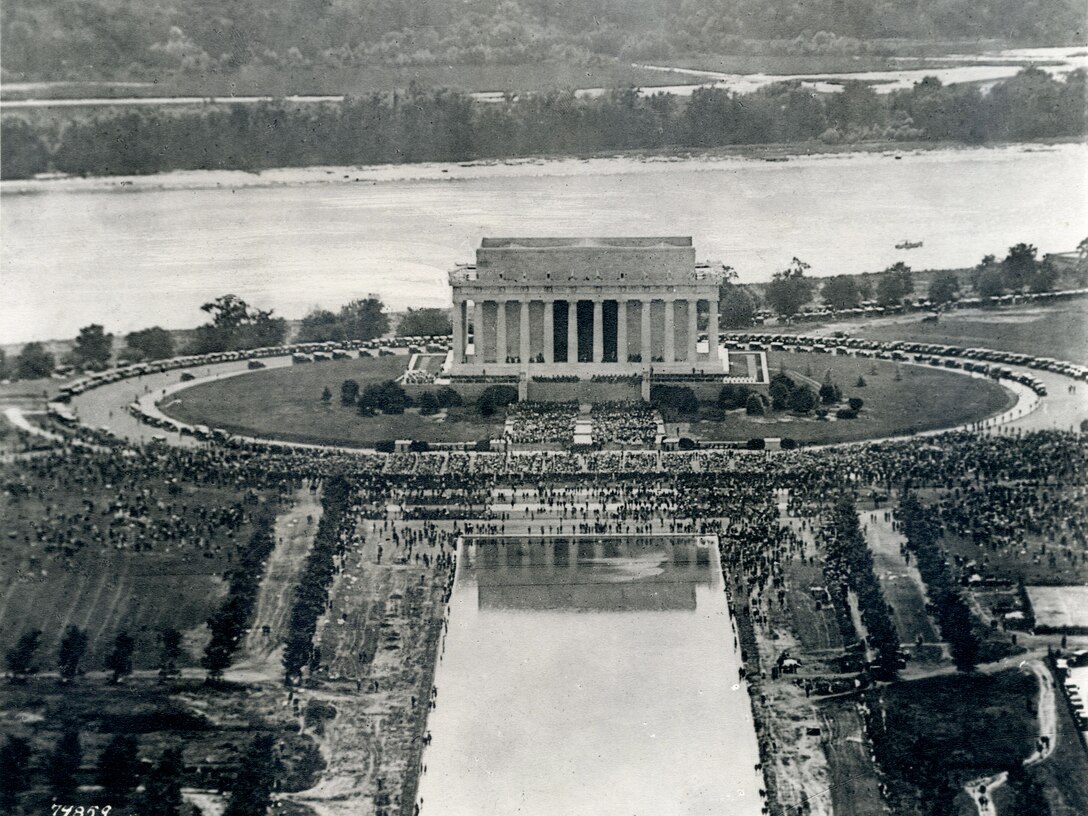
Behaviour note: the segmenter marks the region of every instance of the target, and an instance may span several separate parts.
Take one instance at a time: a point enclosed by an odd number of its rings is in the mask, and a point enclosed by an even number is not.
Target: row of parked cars
[[[859,306],[848,309],[834,310],[825,306],[807,306],[798,314],[790,318],[794,322],[807,322],[846,318],[879,317],[894,314],[943,311],[959,309],[1014,305],[1026,303],[1052,302],[1088,296],[1088,289],[1081,288],[1049,292],[1008,294],[988,297],[970,297],[941,304],[922,298],[914,300],[907,299],[901,304],[892,306],[882,305],[874,301],[863,301]],[[768,310],[761,310],[756,317],[762,322],[775,317],[775,313]]]
[[[919,363],[951,369],[960,369],[999,379],[1006,379],[1021,383],[1042,396],[1047,394],[1046,386],[1030,373],[1012,370],[1006,366],[1015,366],[1051,372],[1082,381],[1088,381],[1088,366],[1050,358],[985,348],[967,348],[942,344],[908,341],[877,341],[854,337],[836,336],[828,337],[782,334],[745,333],[727,336],[724,346],[729,350],[787,351],[843,355]]]
[[[406,348],[419,351],[426,349],[439,351],[448,348],[449,337],[398,337],[361,341],[349,341],[338,343],[304,343],[262,348],[175,357],[163,360],[128,364],[87,375],[60,388],[58,402],[68,402],[74,396],[103,385],[135,377],[198,366],[245,360],[258,363],[261,358],[285,356],[304,357],[306,362],[351,358],[351,352],[375,351],[382,348]]]

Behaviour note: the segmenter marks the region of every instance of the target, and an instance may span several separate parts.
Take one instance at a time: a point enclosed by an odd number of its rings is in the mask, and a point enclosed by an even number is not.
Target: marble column
[[[546,364],[550,364],[554,362],[554,301],[546,299],[543,303],[544,308],[543,319],[543,359]]]
[[[578,363],[578,342],[577,319],[577,299],[567,300],[568,308],[567,341],[567,360],[568,364]],[[572,292],[572,297],[575,297]]]
[[[525,365],[529,363],[531,354],[530,333],[530,302],[523,298],[520,302],[520,329],[519,340],[520,346],[519,353],[521,364]]]
[[[641,356],[643,365],[651,363],[652,351],[651,307],[653,301],[648,299],[642,299],[640,302],[641,338]]]
[[[708,300],[708,347],[709,359],[713,361],[719,360],[719,301],[715,300]]]
[[[483,338],[484,316],[484,303],[481,299],[474,302],[474,324],[473,331],[474,353],[474,362],[479,364],[484,362],[484,342]]]
[[[688,331],[687,344],[688,348],[687,357],[688,362],[694,364],[697,358],[697,344],[698,334],[697,323],[698,299],[690,299],[687,301],[688,317]]]
[[[463,363],[464,357],[464,303],[456,297],[453,302],[452,317],[452,341],[453,361],[454,365]]]
[[[622,298],[617,301],[617,363],[622,364],[628,363],[628,343],[627,332],[628,310],[627,300]]]
[[[676,361],[675,348],[675,314],[674,310],[676,301],[672,299],[666,299],[664,302],[665,309],[664,314],[664,363],[672,363]]]
[[[507,308],[507,302],[504,300],[496,300],[496,358],[495,362],[502,364],[507,362],[508,352],[506,316]]]
[[[593,362],[598,363],[603,361],[604,344],[603,331],[603,299],[598,297],[593,300]]]

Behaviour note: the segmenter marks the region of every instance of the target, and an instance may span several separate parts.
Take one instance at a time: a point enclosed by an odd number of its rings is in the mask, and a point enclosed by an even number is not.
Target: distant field
[[[362,389],[368,384],[394,379],[404,371],[409,360],[404,354],[377,358],[334,361],[267,370],[197,386],[177,393],[160,406],[165,413],[192,424],[203,424],[240,434],[309,443],[329,443],[367,447],[380,440],[419,439],[431,441],[466,442],[501,435],[503,419],[485,420],[472,409],[454,409],[446,421],[421,416],[412,409],[401,415],[359,416],[354,408],[341,405],[339,399],[341,383],[347,379],[355,379]],[[321,402],[321,393],[327,386],[334,396],[328,406]]]
[[[809,378],[818,386],[830,370],[833,381],[842,389],[844,397],[860,397],[866,402],[859,416],[852,420],[819,421],[814,418],[801,418],[782,412],[758,421],[745,415],[743,410],[732,412],[722,421],[701,420],[691,424],[688,432],[695,438],[711,440],[734,440],[755,437],[789,437],[812,444],[855,441],[954,426],[984,418],[999,412],[1011,404],[1012,394],[996,383],[942,370],[869,359],[816,354],[770,352],[768,356],[768,366],[772,375],[783,368]],[[859,376],[865,377],[866,387],[855,387]],[[903,379],[894,380],[898,369]]]
[[[923,323],[918,315],[880,322],[851,324],[852,333],[873,340],[910,340],[972,347],[979,346],[1080,362],[1088,362],[1088,300],[1077,300],[1064,305],[1047,307],[1023,306],[990,310],[973,310],[943,314],[938,323]]]

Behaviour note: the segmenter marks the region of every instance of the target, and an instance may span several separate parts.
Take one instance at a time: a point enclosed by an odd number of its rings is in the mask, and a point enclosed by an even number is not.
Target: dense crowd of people
[[[593,442],[598,445],[605,446],[616,444],[624,446],[642,446],[655,444],[661,423],[659,415],[649,404],[640,401],[596,402],[591,412]]]

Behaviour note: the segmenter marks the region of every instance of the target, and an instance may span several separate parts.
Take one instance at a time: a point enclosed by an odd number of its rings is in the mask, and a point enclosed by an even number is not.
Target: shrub
[[[722,387],[718,397],[717,405],[724,410],[730,410],[743,407],[745,406],[751,393],[750,389],[744,385],[727,384]]]
[[[329,388],[326,386],[323,390],[321,396],[321,401],[326,404],[330,403],[332,398],[332,394]]]
[[[679,449],[683,451],[691,451],[697,449],[697,443],[692,439],[688,437],[680,437],[678,443]]]
[[[771,407],[775,410],[782,410],[786,408],[789,403],[790,396],[794,388],[793,382],[786,374],[779,372],[772,377],[769,386],[769,393],[771,400]]]
[[[810,412],[816,406],[817,400],[815,393],[807,386],[803,385],[794,389],[790,395],[789,400],[789,406],[791,410],[802,414]]]
[[[409,450],[412,452],[426,452],[430,450],[429,442],[425,440],[412,440],[409,445]]]
[[[861,388],[862,387],[866,387],[867,383],[864,377],[859,375],[859,376],[856,382],[855,387]]]
[[[420,414],[426,416],[434,415],[438,413],[440,406],[439,400],[436,394],[432,392],[423,392],[418,399],[418,405]]]
[[[195,375],[189,372],[183,372],[180,376],[180,382],[187,382],[191,381],[195,379]]]
[[[490,450],[490,440],[485,438],[485,439],[478,440],[475,444],[475,450],[478,452],[486,452]]]
[[[461,406],[463,402],[461,395],[456,391],[449,387],[443,387],[438,390],[436,394],[440,408],[447,408]]]
[[[483,391],[477,401],[477,409],[482,416],[493,416],[498,409],[518,401],[517,388],[506,385],[493,385]]]
[[[819,393],[820,402],[825,405],[830,405],[838,402],[841,398],[841,391],[837,386],[829,382],[825,382],[820,386]]]
[[[849,408],[855,412],[859,412],[864,404],[864,400],[860,398],[856,397],[851,397],[848,401]]]
[[[395,449],[395,444],[394,440],[380,440],[375,443],[375,450],[380,453],[393,453]]]
[[[698,400],[693,390],[686,386],[676,386],[658,385],[651,389],[650,401],[652,405],[666,416],[674,416],[678,414],[693,414],[698,412],[699,408]]]
[[[399,414],[411,405],[411,400],[401,386],[394,381],[391,380],[368,385],[358,397],[356,402],[360,407],[365,406],[390,414]]]
[[[746,444],[747,450],[764,450],[766,446],[765,440],[762,438],[750,438]]]
[[[783,437],[780,441],[780,446],[782,450],[794,450],[799,446],[797,440],[789,437]]]
[[[836,411],[836,417],[840,419],[855,419],[857,416],[857,411],[847,408],[842,408]]]
[[[746,413],[750,416],[765,416],[765,408],[763,399],[757,394],[753,393],[749,395],[746,405]]]
[[[360,391],[358,382],[352,379],[345,379],[340,386],[340,399],[342,405],[349,406],[355,403]]]

